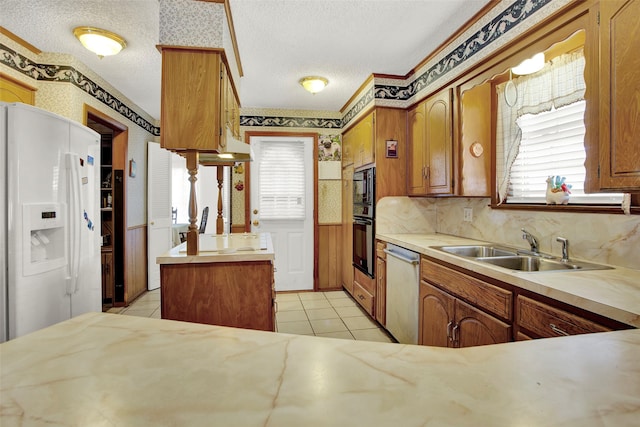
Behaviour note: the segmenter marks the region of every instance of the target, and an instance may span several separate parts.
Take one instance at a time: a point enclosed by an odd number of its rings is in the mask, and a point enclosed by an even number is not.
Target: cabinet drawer
[[[354,282],[354,290],[353,295],[357,302],[364,308],[367,313],[373,317],[374,315],[373,309],[374,305],[374,296],[356,282]]]
[[[516,301],[516,323],[521,327],[543,338],[579,334],[610,331],[610,329],[591,321],[566,311],[551,306],[535,300],[519,295]]]
[[[375,295],[375,279],[372,279],[357,268],[354,268],[354,284],[358,284],[364,289],[368,291],[371,295]]]
[[[384,250],[386,247],[386,242],[382,242],[378,241],[376,244],[376,256],[378,257],[386,260],[386,254],[384,251]]]
[[[421,263],[421,278],[426,281],[435,284],[449,292],[466,300],[476,306],[485,309],[494,314],[505,319],[512,320],[512,303],[513,299],[512,292],[490,284],[483,281],[422,258]]]

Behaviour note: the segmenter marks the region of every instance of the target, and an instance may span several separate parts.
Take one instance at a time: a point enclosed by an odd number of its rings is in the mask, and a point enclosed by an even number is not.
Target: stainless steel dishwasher
[[[420,254],[392,244],[388,244],[384,250],[387,255],[386,266],[387,271],[386,292],[386,328],[398,342],[405,344],[418,344],[418,325],[419,287],[419,268]]]

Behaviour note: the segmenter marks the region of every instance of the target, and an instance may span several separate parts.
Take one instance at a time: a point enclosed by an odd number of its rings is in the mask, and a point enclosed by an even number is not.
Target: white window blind
[[[259,172],[259,185],[260,215],[262,219],[270,219],[305,220],[305,176],[304,143],[300,141],[285,142],[277,141],[262,141],[260,147]]]
[[[516,120],[522,132],[522,136],[518,153],[511,169],[507,199],[507,203],[545,203],[546,181],[548,176],[557,175],[566,177],[566,183],[572,184],[570,204],[616,204],[622,202],[622,194],[584,194],[585,169],[584,164],[586,158],[584,144],[585,129],[584,120],[585,101],[583,100],[556,109],[536,114],[524,114]]]

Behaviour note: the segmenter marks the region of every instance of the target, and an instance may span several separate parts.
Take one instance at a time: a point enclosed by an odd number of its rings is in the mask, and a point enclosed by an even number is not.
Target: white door
[[[147,190],[148,244],[148,290],[160,288],[160,269],[155,259],[172,248],[172,220],[171,209],[172,205],[171,180],[172,169],[171,164],[171,152],[160,147],[159,143],[148,142],[147,177]]]
[[[250,143],[255,155],[250,169],[251,189],[251,228],[253,232],[267,232],[271,234],[275,252],[275,286],[277,291],[304,290],[313,290],[313,262],[314,234],[313,213],[314,201],[313,182],[314,178],[313,165],[313,137],[277,137],[251,136]]]

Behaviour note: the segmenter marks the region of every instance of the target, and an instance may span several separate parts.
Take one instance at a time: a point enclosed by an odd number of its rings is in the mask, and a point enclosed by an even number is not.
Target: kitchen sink
[[[545,254],[531,255],[529,251],[520,250],[498,245],[487,244],[485,245],[466,245],[444,246],[432,247],[435,249],[459,256],[473,259],[477,261],[516,271],[531,272],[556,271],[575,271],[612,269],[612,267],[593,263],[572,260],[563,262],[561,259]]]
[[[492,257],[513,256],[517,256],[517,250],[493,245],[461,245],[457,246],[447,246],[433,247],[436,249],[456,255],[475,258],[482,257]]]
[[[503,257],[477,257],[476,261],[487,263],[512,270],[532,272],[539,271],[594,270],[607,269],[611,269],[611,267],[603,265],[578,261],[563,261],[556,259],[551,259],[532,256],[505,256]]]

